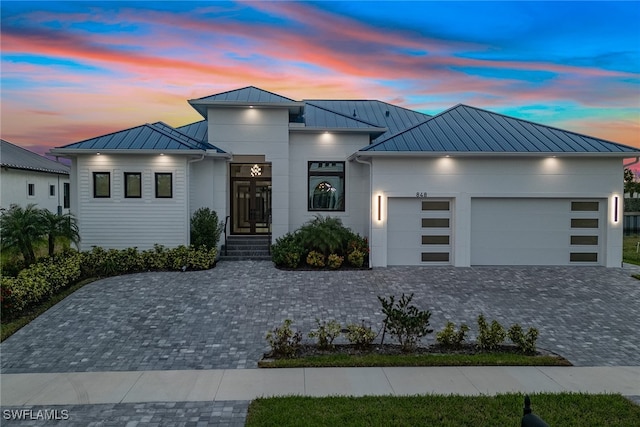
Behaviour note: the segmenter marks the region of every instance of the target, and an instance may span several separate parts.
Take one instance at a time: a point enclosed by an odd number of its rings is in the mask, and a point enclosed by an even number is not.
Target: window
[[[49,196],[54,197],[56,194],[56,186],[54,185],[49,185]]]
[[[93,184],[94,198],[110,198],[110,172],[93,172]]]
[[[345,211],[345,162],[308,162],[308,209],[311,211]]]
[[[155,190],[156,198],[172,198],[172,173],[155,173]]]
[[[27,192],[28,196],[32,197],[35,196],[35,184],[31,183],[28,183],[27,186]]]
[[[141,184],[142,182],[141,173],[137,172],[124,172],[125,188],[125,198],[141,198]]]
[[[70,208],[70,183],[63,183],[63,206],[66,210]]]

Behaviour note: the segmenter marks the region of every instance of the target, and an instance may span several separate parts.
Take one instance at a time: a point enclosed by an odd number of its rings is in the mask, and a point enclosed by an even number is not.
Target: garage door
[[[506,199],[484,198],[474,198],[471,202],[471,265],[548,265],[599,264],[602,258],[601,251],[606,204],[606,200],[532,199],[524,198]]]
[[[388,250],[387,265],[447,265],[451,263],[451,256],[452,240],[451,236],[452,222],[452,201],[447,199],[388,198],[388,232],[387,236]]]

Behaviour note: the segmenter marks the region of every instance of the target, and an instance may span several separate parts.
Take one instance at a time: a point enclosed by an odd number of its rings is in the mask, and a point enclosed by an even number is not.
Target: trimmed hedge
[[[215,264],[217,253],[216,249],[198,248],[181,246],[171,249],[167,249],[160,245],[155,245],[153,249],[142,251],[132,248],[121,250],[94,247],[91,251],[79,252],[71,250],[53,258],[45,258],[23,270],[15,277],[2,276],[0,286],[0,302],[3,320],[8,320],[16,317],[29,308],[50,298],[61,290],[80,280],[92,277],[106,277],[124,274],[148,271],[177,271],[211,269]]]

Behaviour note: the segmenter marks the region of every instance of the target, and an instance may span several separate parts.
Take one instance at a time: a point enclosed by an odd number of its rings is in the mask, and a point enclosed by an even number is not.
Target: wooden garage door
[[[387,236],[388,250],[387,265],[447,265],[451,263],[452,243],[451,231],[452,227],[452,201],[447,199],[388,198],[388,232]]]
[[[471,204],[471,265],[548,265],[597,264],[601,262],[602,231],[606,206],[606,200],[539,199],[517,198],[502,199],[496,198],[473,198]]]

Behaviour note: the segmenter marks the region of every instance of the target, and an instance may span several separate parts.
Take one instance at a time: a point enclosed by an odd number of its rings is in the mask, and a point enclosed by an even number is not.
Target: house
[[[640,156],[638,149],[460,104],[433,116],[374,100],[294,100],[253,86],[188,101],[204,120],[177,128],[161,123],[147,124],[57,148],[51,153],[72,158],[72,212],[77,216],[84,246],[149,248],[155,243],[171,246],[189,243],[189,215],[200,207],[210,207],[226,220],[229,235],[270,235],[273,239],[295,229],[318,214],[340,217],[345,225],[370,239],[372,266],[405,265],[601,265],[618,268],[621,264],[622,236],[623,159]]]
[[[45,208],[54,213],[68,213],[70,205],[70,194],[69,167],[61,163],[51,160],[4,140],[0,140],[0,160],[1,174],[0,209],[8,209],[13,203],[24,207],[30,204],[36,204],[38,208]]]

